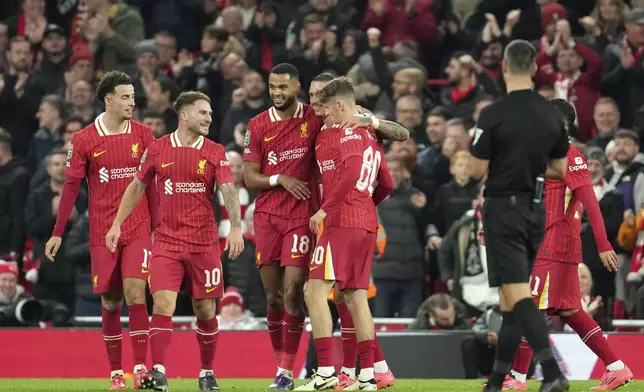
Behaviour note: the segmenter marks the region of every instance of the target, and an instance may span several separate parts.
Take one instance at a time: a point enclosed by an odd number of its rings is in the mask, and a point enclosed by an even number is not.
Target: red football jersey
[[[315,148],[315,153],[322,180],[323,202],[330,196],[344,174],[343,166],[348,158],[355,156],[361,157],[362,165],[360,172],[360,177],[344,199],[339,210],[335,211],[326,211],[325,225],[329,227],[361,228],[372,232],[376,232],[378,225],[376,209],[372,196],[380,170],[386,170],[386,163],[382,146],[371,132],[365,128],[359,127],[354,129],[348,128],[344,129],[324,126],[316,141]]]
[[[581,263],[581,212],[580,208],[581,204],[576,194],[575,190],[585,185],[593,185],[588,172],[588,166],[584,155],[571,143],[567,156],[568,162],[568,170],[563,180],[546,180],[545,185],[544,199],[546,214],[545,234],[537,257],[558,262]]]
[[[162,249],[183,252],[205,252],[218,243],[217,227],[213,209],[213,196],[217,184],[232,183],[233,179],[228,160],[223,146],[201,136],[192,146],[183,146],[176,131],[157,140],[146,152],[142,158],[137,178],[147,184],[156,176],[160,202],[159,215],[159,226],[155,233],[155,244]]]
[[[96,118],[94,122],[75,134],[69,147],[65,171],[67,175],[79,178],[86,177],[89,189],[89,206],[90,246],[105,246],[105,236],[110,228],[118,210],[124,191],[136,175],[137,168],[143,153],[154,140],[152,131],[146,126],[135,121],[128,121],[122,133],[112,134],[108,131],[103,121],[103,113]],[[121,227],[121,239],[125,241],[150,232],[150,218],[147,197],[144,197]]]
[[[281,119],[276,109],[272,107],[251,119],[249,123],[245,139],[244,160],[261,165],[261,173],[266,176],[281,174],[289,175],[303,181],[311,183],[312,175],[314,169],[313,152],[313,144],[322,125],[321,120],[316,117],[313,108],[298,102],[298,106],[292,118]],[[285,218],[296,218],[309,217],[311,212],[310,200],[298,200],[281,186],[277,186],[273,188],[260,191],[255,202],[255,211],[269,214]]]

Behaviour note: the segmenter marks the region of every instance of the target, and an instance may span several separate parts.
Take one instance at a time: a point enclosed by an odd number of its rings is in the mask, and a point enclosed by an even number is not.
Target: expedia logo
[[[340,142],[341,144],[350,140],[362,140],[362,139],[361,135],[357,134],[351,134],[349,135],[344,137],[340,139]]]
[[[578,171],[581,170],[588,170],[588,168],[587,164],[581,164],[583,165],[569,166],[569,171],[572,172]]]

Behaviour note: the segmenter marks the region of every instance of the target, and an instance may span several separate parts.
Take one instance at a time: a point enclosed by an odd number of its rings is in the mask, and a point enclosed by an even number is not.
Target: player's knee
[[[304,290],[304,299],[307,305],[322,301],[325,303],[327,302],[328,292],[325,295],[324,288],[323,281],[317,280],[310,280],[307,284]]]
[[[123,302],[123,297],[122,293],[118,292],[110,292],[101,295],[101,299],[102,307],[110,311],[118,311],[122,308]]]
[[[202,320],[209,320],[216,316],[216,304],[214,299],[193,299],[193,310],[197,319]]]
[[[128,278],[124,280],[124,292],[125,300],[128,305],[132,305],[145,304],[146,302],[146,283],[144,280]]]
[[[345,296],[343,291],[342,291],[336,286],[334,289],[334,301],[336,305],[339,304],[345,303]]]
[[[162,293],[155,293],[153,296],[153,313],[166,316],[172,316],[174,313],[176,305],[176,298],[169,298],[171,297]]]

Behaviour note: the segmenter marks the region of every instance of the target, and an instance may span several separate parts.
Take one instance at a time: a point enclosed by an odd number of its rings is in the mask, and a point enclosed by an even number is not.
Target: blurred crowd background
[[[313,77],[325,71],[348,76],[355,85],[359,103],[381,117],[399,122],[412,132],[409,141],[388,144],[388,165],[396,185],[393,193],[377,209],[387,236],[385,250],[373,260],[373,282],[378,292],[372,300],[374,317],[417,318],[408,329],[472,329],[488,348],[495,343],[493,331],[501,324],[487,325],[499,302],[496,290],[488,288],[485,254],[475,237],[481,221],[482,186],[469,178],[470,136],[480,110],[506,93],[500,64],[505,44],[516,38],[532,41],[538,51],[535,87],[541,95],[566,99],[576,108],[578,120],[570,136],[585,154],[608,234],[621,260],[617,274],[603,270],[593,236],[585,217],[582,232],[584,264],[579,268],[585,308],[609,331],[611,319],[644,318],[642,251],[644,247],[644,155],[640,154],[644,125],[644,0],[299,0],[3,0],[0,14],[0,259],[0,310],[23,298],[34,298],[44,305],[43,317],[62,325],[73,323],[71,316],[100,316],[100,299],[92,294],[88,240],[87,193],[78,198],[55,264],[44,259],[44,245],[53,230],[65,176],[64,164],[70,139],[103,110],[93,91],[103,72],[122,69],[133,77],[136,94],[136,119],[150,126],[157,138],[174,130],[178,121],[171,104],[181,91],[195,89],[205,92],[213,100],[214,116],[210,137],[226,146],[243,209],[246,249],[239,260],[224,263],[228,292],[221,304],[221,328],[258,328],[253,316],[264,316],[266,307],[262,286],[254,264],[253,191],[244,187],[242,148],[247,121],[272,105],[265,86],[269,70],[278,63],[290,62],[300,70],[303,102]],[[222,240],[230,227],[220,197],[213,200]],[[176,314],[191,314],[190,299],[182,295]],[[553,331],[565,328],[552,319]]]

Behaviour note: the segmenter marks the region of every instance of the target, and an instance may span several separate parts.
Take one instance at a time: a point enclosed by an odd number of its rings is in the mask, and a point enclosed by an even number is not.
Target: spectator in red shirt
[[[434,9],[434,4],[432,0],[406,0],[402,2],[391,0],[370,0],[368,9],[361,26],[361,30],[366,30],[371,27],[375,27],[382,31],[382,39],[381,41],[384,46],[393,46],[397,41],[404,40],[412,40],[422,44],[427,44],[435,35],[437,31],[437,26],[435,17],[433,13]]]

